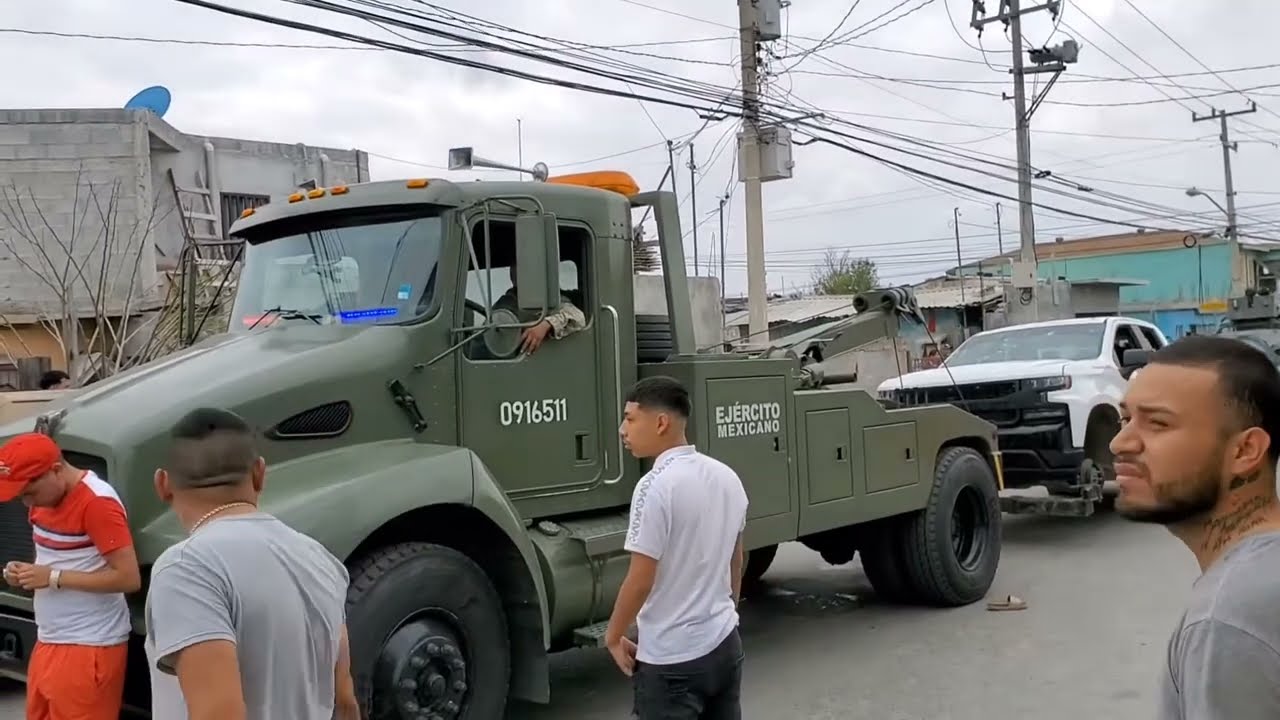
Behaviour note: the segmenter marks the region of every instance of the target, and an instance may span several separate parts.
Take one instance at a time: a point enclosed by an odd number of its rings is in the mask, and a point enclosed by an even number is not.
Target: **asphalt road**
[[[1007,718],[1128,720],[1152,716],[1157,678],[1167,637],[1197,570],[1189,554],[1162,528],[1132,524],[1107,513],[1087,519],[1006,517],[1003,560],[991,597],[1012,593],[1028,600],[1029,608],[1018,612],[988,612],[983,604],[948,610],[905,608],[879,604],[856,563],[833,568],[799,544],[783,546],[767,579],[769,592],[744,603],[743,629],[748,653],[743,702],[745,720],[875,718],[879,720],[1002,720]],[[573,651],[554,658],[552,704],[511,708],[510,720],[617,720],[628,717],[629,688],[603,651]],[[0,720],[23,718],[20,690],[0,694]]]

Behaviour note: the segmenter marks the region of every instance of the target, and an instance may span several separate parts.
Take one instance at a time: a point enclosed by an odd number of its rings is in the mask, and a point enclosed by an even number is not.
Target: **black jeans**
[[[635,695],[633,717],[637,720],[741,720],[740,694],[744,653],[740,635],[736,627],[727,638],[709,654],[687,662],[665,665],[653,665],[637,662],[633,677]]]

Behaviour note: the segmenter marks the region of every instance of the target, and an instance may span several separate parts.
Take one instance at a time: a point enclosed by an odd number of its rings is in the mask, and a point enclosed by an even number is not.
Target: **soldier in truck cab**
[[[523,330],[521,352],[525,354],[531,354],[537,350],[549,335],[556,339],[561,339],[581,330],[586,326],[586,319],[583,311],[576,306],[567,295],[562,293],[560,306],[551,309],[539,323]],[[539,311],[523,311],[519,309],[517,299],[517,272],[514,263],[510,268],[511,287],[494,303],[494,309],[505,309],[513,313],[523,322],[529,322],[537,317]]]

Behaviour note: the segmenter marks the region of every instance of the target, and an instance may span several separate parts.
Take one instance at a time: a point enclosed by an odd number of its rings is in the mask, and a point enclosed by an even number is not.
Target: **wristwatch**
[[[50,586],[55,589],[60,588],[61,569],[55,569],[50,571]]]

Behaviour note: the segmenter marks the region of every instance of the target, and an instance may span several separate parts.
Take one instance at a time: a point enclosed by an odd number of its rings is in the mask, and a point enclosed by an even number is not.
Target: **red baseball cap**
[[[50,471],[62,460],[60,449],[50,436],[34,432],[17,435],[0,447],[0,502],[7,502],[19,496],[28,484]]]

